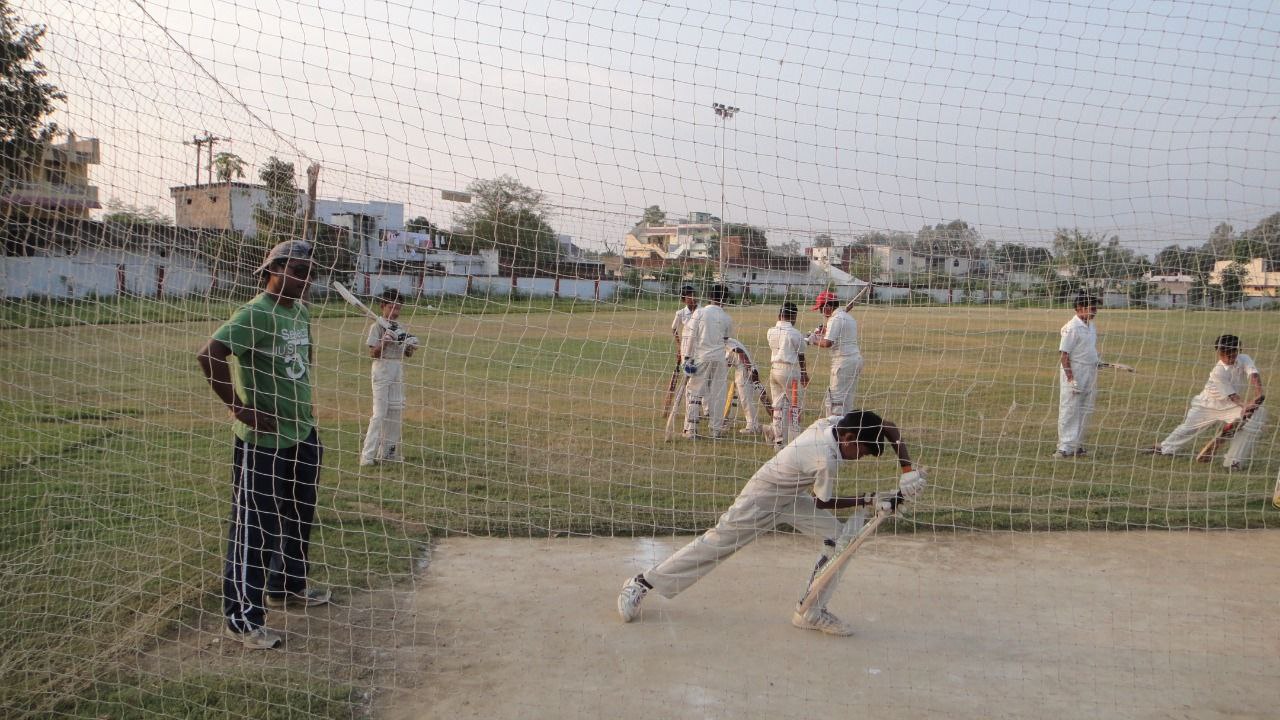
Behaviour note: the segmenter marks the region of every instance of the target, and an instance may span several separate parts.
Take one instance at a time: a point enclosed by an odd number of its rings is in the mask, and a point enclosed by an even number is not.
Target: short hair
[[[687,297],[696,297],[697,293],[696,289],[692,286],[688,285],[684,285],[681,289],[680,293],[682,298]]]
[[[798,309],[796,304],[792,302],[785,302],[781,307],[779,311],[779,317],[789,317],[794,318],[798,316]]]
[[[1075,299],[1074,308],[1078,309],[1084,307],[1096,307],[1099,305],[1097,298],[1086,293],[1080,293]]]
[[[883,452],[884,438],[884,421],[877,413],[867,410],[854,410],[844,415],[837,423],[835,428],[837,435],[852,432],[856,434],[857,442],[867,447],[870,455],[878,456]]]
[[[1229,334],[1225,334],[1218,337],[1215,341],[1214,346],[1216,350],[1230,352],[1238,352],[1240,348],[1240,341],[1237,336]]]
[[[385,290],[381,295],[379,300],[383,303],[394,303],[398,304],[402,303],[401,295],[398,290],[392,288]]]
[[[713,302],[724,302],[728,295],[728,291],[727,287],[721,284],[716,284],[711,286],[708,295]]]

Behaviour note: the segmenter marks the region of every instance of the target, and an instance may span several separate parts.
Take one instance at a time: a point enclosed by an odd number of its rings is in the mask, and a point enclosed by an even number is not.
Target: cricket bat
[[[665,418],[674,412],[675,405],[674,400],[682,371],[681,367],[681,363],[678,359],[672,373],[669,382],[663,409],[663,417]]]
[[[374,312],[366,305],[353,293],[340,282],[336,281],[332,284],[334,288],[344,300],[361,311],[368,317],[387,330],[395,332],[399,330],[398,326],[380,315]]]
[[[687,376],[683,376],[678,379],[678,385],[676,391],[672,397],[671,409],[667,415],[664,436],[664,442],[671,441],[680,403],[684,398],[686,393],[688,382]]]
[[[838,577],[842,568],[847,564],[862,545],[873,536],[883,522],[893,515],[904,501],[901,494],[897,493],[881,506],[877,508],[875,515],[862,527],[856,537],[852,540],[815,573],[796,611],[803,614],[811,610],[826,587]]]

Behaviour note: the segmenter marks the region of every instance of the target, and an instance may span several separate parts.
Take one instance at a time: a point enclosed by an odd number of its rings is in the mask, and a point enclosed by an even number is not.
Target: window
[[[904,264],[904,258],[900,257],[899,256],[896,260],[896,264],[900,266]]]
[[[953,268],[959,268],[960,264],[959,260],[954,258],[953,263]]]

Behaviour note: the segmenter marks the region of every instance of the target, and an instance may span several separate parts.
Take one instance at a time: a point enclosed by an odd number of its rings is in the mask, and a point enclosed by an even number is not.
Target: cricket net
[[[668,442],[663,413],[681,379],[671,327],[682,289],[727,285],[734,332],[767,382],[770,329],[783,302],[795,302],[802,334],[825,322],[811,306],[824,289],[844,300],[873,285],[852,308],[864,361],[856,402],[895,422],[932,483],[926,497],[880,532],[927,544],[998,535],[1018,550],[1047,532],[1174,531],[1263,530],[1275,526],[1275,423],[1255,422],[1246,448],[1224,446],[1205,464],[1192,456],[1223,424],[1215,419],[1173,456],[1141,454],[1180,425],[1217,364],[1215,341],[1233,334],[1267,381],[1280,363],[1280,206],[1278,19],[1266,4],[1181,2],[1136,9],[1095,0],[1003,10],[979,3],[720,3],[707,10],[658,4],[396,2],[1,0],[5,46],[22,61],[0,68],[6,87],[0,276],[0,625],[8,631],[0,667],[0,715],[24,717],[339,717],[389,715],[434,659],[463,657],[454,613],[418,600],[449,540],[497,538],[611,549],[608,589],[575,599],[595,614],[561,629],[620,641],[611,608],[616,584],[712,524],[775,449],[747,426],[752,394],[707,403],[728,419],[723,440],[684,440],[682,402]],[[251,653],[220,637],[222,561],[231,493],[232,422],[200,373],[194,355],[230,315],[262,289],[255,271],[271,245],[300,237],[314,242],[310,379],[324,458],[310,559],[312,584],[336,588],[334,607],[317,613],[269,613],[268,625],[286,635],[284,650]],[[405,298],[399,324],[421,342],[404,364],[403,434],[392,463],[360,464],[373,407],[368,317],[331,290],[341,281],[374,310],[387,289]],[[1100,368],[1076,454],[1061,458],[1059,345],[1079,295],[1096,297],[1100,359],[1133,369]],[[1214,649],[1185,666],[1162,666],[1118,636],[1083,637],[1077,647],[1124,655],[1129,685],[1167,689],[1221,658]],[[848,496],[893,488],[898,465],[884,456],[846,464],[837,489]],[[1235,697],[1275,699],[1276,652],[1251,645]],[[810,387],[793,395],[804,426],[821,416],[832,353],[806,346]],[[791,598],[811,561],[807,549],[793,557],[747,581]],[[511,700],[513,715],[572,717],[593,692]],[[766,692],[797,707],[821,704],[783,681]],[[1063,593],[1102,601],[1127,587],[1102,583]],[[1112,708],[1127,716],[1173,709],[1120,698]],[[1007,625],[1009,647],[1035,654],[1031,631]],[[958,689],[980,716],[999,696]],[[905,583],[917,600],[944,598],[946,587]],[[48,113],[16,109],[43,93]],[[900,692],[913,684],[897,675],[879,689]],[[1220,599],[1211,588],[1192,587],[1191,600]],[[404,645],[431,659],[405,660]]]

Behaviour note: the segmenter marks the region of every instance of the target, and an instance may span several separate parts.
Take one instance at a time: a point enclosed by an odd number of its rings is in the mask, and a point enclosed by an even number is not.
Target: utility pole
[[[199,185],[200,170],[201,162],[201,150],[203,146],[207,146],[207,182],[212,185],[213,161],[213,146],[218,142],[231,140],[228,138],[214,136],[206,130],[204,136],[193,136],[190,141],[183,141],[183,145],[194,145],[196,149],[195,180],[195,184]]]
[[[725,233],[726,226],[725,175],[725,130],[727,121],[740,111],[739,107],[728,106],[722,103],[713,103],[712,107],[721,123],[721,129],[720,148],[721,152],[720,165],[721,195],[721,229],[718,254],[719,260],[720,283],[727,283],[727,268],[726,245],[727,239]]]

